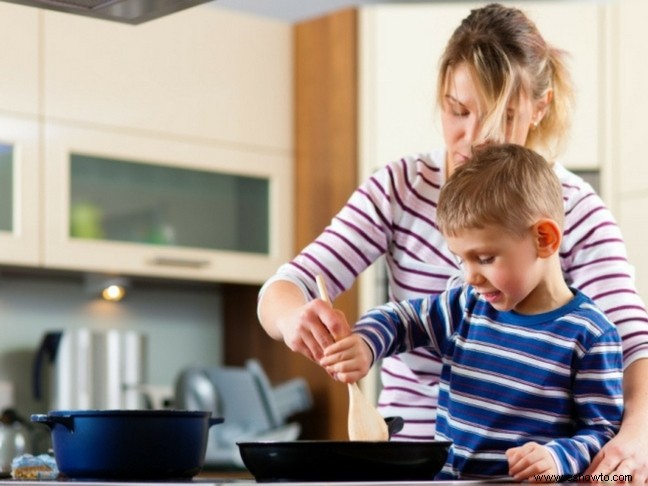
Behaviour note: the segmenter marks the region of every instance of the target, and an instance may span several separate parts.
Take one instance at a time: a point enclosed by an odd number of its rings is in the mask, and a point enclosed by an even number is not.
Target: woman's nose
[[[466,121],[465,132],[465,136],[467,140],[471,145],[475,143],[478,139],[480,135],[480,127],[479,120],[475,117],[471,117]]]

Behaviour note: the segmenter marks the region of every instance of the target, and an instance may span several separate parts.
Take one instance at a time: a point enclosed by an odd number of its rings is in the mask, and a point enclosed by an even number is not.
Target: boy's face
[[[475,228],[462,230],[454,236],[445,235],[449,248],[462,262],[466,284],[471,284],[480,295],[495,308],[502,311],[514,310],[521,313],[537,313],[543,304],[540,298],[541,292],[538,288],[542,280],[544,268],[537,252],[536,241],[530,229],[524,236],[516,236],[496,225],[488,225],[482,229]]]

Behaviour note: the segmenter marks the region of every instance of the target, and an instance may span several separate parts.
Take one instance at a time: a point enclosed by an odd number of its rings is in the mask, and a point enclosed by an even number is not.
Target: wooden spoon
[[[387,441],[389,438],[388,426],[381,414],[373,406],[362,392],[356,383],[348,383],[349,399],[348,432],[350,441]],[[316,279],[321,299],[331,305],[325,282],[322,275],[317,275]]]

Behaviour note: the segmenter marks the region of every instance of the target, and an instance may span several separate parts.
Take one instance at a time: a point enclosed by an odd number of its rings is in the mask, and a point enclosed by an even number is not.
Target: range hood
[[[110,20],[135,25],[180,11],[196,5],[207,3],[212,0],[1,0],[6,2],[69,13],[77,14],[106,20]]]

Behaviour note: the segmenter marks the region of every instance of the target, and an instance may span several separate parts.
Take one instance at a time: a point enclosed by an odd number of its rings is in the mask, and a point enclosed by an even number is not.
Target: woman
[[[318,299],[314,275],[324,273],[332,299],[351,286],[357,276],[383,254],[388,272],[390,300],[401,300],[439,293],[460,279],[460,264],[450,252],[434,221],[439,189],[456,168],[467,161],[475,145],[505,141],[526,146],[541,153],[547,160],[555,161],[569,130],[572,100],[571,82],[563,61],[564,53],[547,45],[533,23],[520,10],[492,4],[472,11],[454,32],[441,59],[437,97],[441,112],[445,149],[403,158],[381,169],[359,187],[325,231],[294,260],[282,266],[260,291],[259,318],[267,333],[313,360],[321,358],[323,348],[349,331],[346,321]],[[648,481],[648,460],[641,451],[648,450],[648,359],[648,319],[645,307],[635,289],[623,239],[612,215],[589,185],[556,162],[554,168],[562,183],[565,206],[565,230],[560,255],[566,281],[592,298],[618,327],[624,346],[624,396],[626,409],[620,433],[597,455],[588,472],[597,473],[635,474],[635,481]],[[434,436],[440,363],[424,348],[383,360],[381,374],[383,386],[379,400],[381,414],[402,416],[407,423],[397,438],[404,440],[429,440]]]

